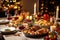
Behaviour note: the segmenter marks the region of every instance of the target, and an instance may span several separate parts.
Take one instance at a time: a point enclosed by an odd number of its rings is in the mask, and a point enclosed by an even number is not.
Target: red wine
[[[19,19],[17,18],[19,17],[15,17],[15,20]]]
[[[23,26],[20,26],[19,29],[22,30],[26,27]]]

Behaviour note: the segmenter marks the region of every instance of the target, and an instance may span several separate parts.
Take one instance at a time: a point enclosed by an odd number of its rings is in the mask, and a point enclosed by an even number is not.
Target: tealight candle
[[[26,19],[29,19],[31,17],[27,16]]]
[[[30,20],[32,20],[32,16],[30,16]]]
[[[50,28],[51,32],[55,30],[56,28],[56,26],[50,26]]]
[[[22,19],[21,15],[19,18],[20,19]]]
[[[19,16],[19,20],[22,21],[23,20],[23,16]]]

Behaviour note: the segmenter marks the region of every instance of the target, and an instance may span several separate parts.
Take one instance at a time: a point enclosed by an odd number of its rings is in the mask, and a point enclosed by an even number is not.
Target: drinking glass
[[[8,21],[9,20],[13,19],[12,18],[12,17],[9,13],[7,16]]]

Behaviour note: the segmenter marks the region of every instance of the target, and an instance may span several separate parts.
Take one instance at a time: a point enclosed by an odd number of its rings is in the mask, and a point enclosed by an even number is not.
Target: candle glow
[[[26,19],[29,19],[29,16],[27,16]]]
[[[51,32],[55,30],[56,28],[56,26],[54,25],[52,26],[50,26],[50,28]]]
[[[30,16],[30,20],[32,20],[32,16]]]

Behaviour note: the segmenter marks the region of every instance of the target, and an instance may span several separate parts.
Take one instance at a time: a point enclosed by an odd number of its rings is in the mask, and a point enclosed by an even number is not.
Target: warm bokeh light
[[[29,15],[28,17],[27,15],[26,19],[30,19]]]
[[[17,6],[15,6],[14,9],[17,9]]]
[[[30,16],[30,20],[32,20],[32,16]]]

